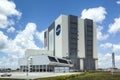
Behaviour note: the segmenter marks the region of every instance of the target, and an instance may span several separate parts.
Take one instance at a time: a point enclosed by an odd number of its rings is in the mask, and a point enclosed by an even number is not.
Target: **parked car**
[[[5,73],[0,76],[2,77],[9,77],[13,75],[9,73]]]

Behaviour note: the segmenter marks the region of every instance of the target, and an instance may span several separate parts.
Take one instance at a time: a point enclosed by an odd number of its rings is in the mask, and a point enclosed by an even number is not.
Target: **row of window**
[[[89,37],[93,37],[93,34],[89,34],[91,33],[87,34],[86,33],[86,38]]]
[[[30,68],[35,69],[46,69],[46,67],[47,66],[47,68],[55,68],[53,66],[49,65],[34,65],[30,65]],[[27,69],[29,67],[27,66],[20,66],[21,69]]]
[[[44,71],[50,72],[54,70],[54,67],[53,66],[49,66],[48,64],[48,66],[44,65],[31,65],[29,69],[30,72],[46,72]],[[20,66],[20,69],[25,72],[28,71],[28,67],[27,69],[26,66]]]
[[[78,35],[77,30],[70,30],[69,32],[70,36],[72,34],[77,35],[77,33]]]
[[[76,26],[77,22],[78,21],[70,21],[70,24],[75,24]]]
[[[70,61],[65,60],[63,59],[57,58],[57,59],[54,57],[48,56],[48,57],[51,62],[58,62],[67,64],[71,64]],[[57,60],[58,60],[59,61],[57,61]]]

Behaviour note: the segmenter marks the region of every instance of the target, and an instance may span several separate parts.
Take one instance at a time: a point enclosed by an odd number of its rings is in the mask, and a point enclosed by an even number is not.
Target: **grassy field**
[[[80,74],[76,74],[69,76],[64,76],[54,77],[48,78],[44,78],[34,79],[37,80],[120,80],[120,73],[114,73],[113,75],[109,72],[87,72]]]
[[[85,72],[83,73],[78,74],[80,73],[76,74],[75,74],[67,76],[60,76],[47,78],[43,78],[35,79],[36,80],[120,80],[120,73],[114,73],[113,75],[109,72]],[[21,80],[19,79],[0,79],[1,80]]]

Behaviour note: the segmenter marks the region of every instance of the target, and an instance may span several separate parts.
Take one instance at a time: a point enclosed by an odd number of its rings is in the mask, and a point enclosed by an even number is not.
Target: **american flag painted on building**
[[[48,44],[47,45],[48,39],[48,31],[45,31],[44,36],[44,48],[46,48]]]

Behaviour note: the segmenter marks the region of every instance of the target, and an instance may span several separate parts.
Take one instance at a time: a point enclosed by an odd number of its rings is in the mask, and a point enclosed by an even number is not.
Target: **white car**
[[[6,73],[5,73],[0,76],[2,77],[8,77],[12,76],[12,74]]]

